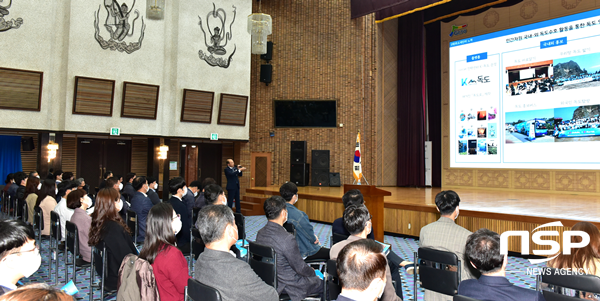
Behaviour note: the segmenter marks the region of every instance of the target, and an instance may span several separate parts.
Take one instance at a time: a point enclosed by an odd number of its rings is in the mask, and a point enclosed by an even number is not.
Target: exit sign
[[[119,136],[120,134],[120,128],[116,128],[115,127],[111,128],[111,130],[110,135],[113,136]]]
[[[218,134],[216,133],[211,133],[211,137],[210,140],[218,140]]]

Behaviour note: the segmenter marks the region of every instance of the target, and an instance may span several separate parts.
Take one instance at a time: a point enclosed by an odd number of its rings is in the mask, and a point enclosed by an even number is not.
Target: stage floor
[[[501,216],[505,219],[527,222],[537,222],[542,223],[555,220],[587,221],[600,224],[600,203],[597,196],[569,194],[521,192],[510,191],[471,189],[455,189],[461,199],[460,207],[462,215],[486,217],[491,218]],[[390,192],[392,196],[384,197],[385,208],[405,209],[431,212],[435,210],[435,196],[442,190],[438,188],[412,188],[390,187],[377,187]],[[322,198],[341,199],[343,195],[343,187],[310,187],[298,187],[301,199],[316,196]],[[254,187],[250,190],[259,190],[277,193],[280,187]]]

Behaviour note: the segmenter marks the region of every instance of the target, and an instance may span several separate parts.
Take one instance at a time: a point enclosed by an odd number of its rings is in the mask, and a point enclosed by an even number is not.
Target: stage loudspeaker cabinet
[[[335,172],[331,172],[329,175],[329,186],[334,187],[340,187],[341,185],[340,173]]]
[[[272,61],[273,47],[273,42],[269,41],[267,43],[267,53],[265,54],[261,54],[261,59],[266,60],[268,63],[271,59]]]
[[[260,81],[266,83],[267,86],[272,80],[272,65],[268,64],[262,64],[261,66],[260,77]]]
[[[315,169],[329,169],[330,165],[330,151],[328,150],[313,150],[311,151],[312,155],[312,168]]]
[[[34,145],[33,137],[23,137],[21,140],[22,146],[22,150],[25,151],[30,151],[34,150],[35,146]]]
[[[329,186],[329,169],[317,169],[313,168],[312,170],[311,177],[311,186]]]
[[[307,153],[307,145],[306,141],[291,141],[290,152],[291,164],[306,163]]]
[[[302,163],[298,164],[291,164],[290,171],[290,181],[294,183],[298,186],[307,186],[309,182],[310,164]]]

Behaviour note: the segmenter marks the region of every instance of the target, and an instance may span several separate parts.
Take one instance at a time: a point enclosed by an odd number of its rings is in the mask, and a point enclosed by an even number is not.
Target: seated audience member
[[[78,230],[79,249],[82,259],[86,262],[91,262],[91,248],[88,244],[90,227],[92,220],[86,211],[92,204],[91,200],[86,195],[84,190],[79,189],[71,192],[67,197],[67,207],[73,211],[70,221],[76,225]]]
[[[156,191],[158,188],[158,184],[155,178],[153,177],[147,177],[147,178],[149,189],[147,194],[151,201],[153,205],[155,205],[161,202],[160,198],[157,192]]]
[[[122,189],[121,194],[124,195],[125,199],[130,202],[130,201],[133,197],[135,195],[136,191],[132,184],[135,178],[136,178],[136,174],[134,173],[127,173],[124,180],[124,185]]]
[[[216,184],[209,184],[211,185],[207,185],[204,189],[204,198],[207,206],[208,205],[227,205],[227,199],[221,186],[220,186]]]
[[[10,193],[9,190],[12,186],[13,188],[14,180],[14,175],[15,174],[12,173],[8,174],[6,179],[5,182],[5,186],[3,190],[5,192],[10,194],[8,195],[12,195],[11,191]],[[16,188],[18,187],[14,187],[16,193]]]
[[[185,204],[190,216],[190,221],[192,216],[195,202],[195,198],[194,194],[192,190],[188,184],[188,190],[187,188],[186,194],[183,195],[182,199]]]
[[[367,209],[364,205],[356,206],[352,205],[344,211],[344,218],[345,227],[349,230],[351,234],[346,240],[339,242],[331,247],[330,253],[330,257],[334,259],[338,258],[340,251],[346,246],[354,241],[365,240],[372,229],[371,217]],[[398,285],[395,291],[391,280],[395,280],[397,284],[401,284],[402,281],[397,269],[395,270],[396,277],[393,276],[388,265],[385,272],[386,285],[381,300],[401,300],[403,296],[402,291],[402,286]]]
[[[544,299],[541,293],[530,289],[518,287],[510,283],[506,276],[507,255],[500,255],[500,235],[488,229],[483,228],[478,230],[469,236],[466,245],[466,257],[470,264],[481,272],[482,276],[478,279],[469,279],[461,282],[458,289],[458,294],[469,297],[481,300],[498,301],[508,301],[513,300],[525,301],[532,300],[539,301]]]
[[[32,171],[31,173],[30,171],[29,177],[38,177],[36,178],[40,179],[39,173],[36,171]]]
[[[55,180],[57,185],[61,183],[63,180],[63,171],[60,169],[53,173],[53,176]]]
[[[180,232],[176,235],[177,241],[177,247],[185,253],[189,252],[190,244],[191,218],[186,205],[183,201],[182,197],[187,194],[187,189],[185,180],[181,177],[175,177],[169,181],[169,191],[172,195],[169,201],[175,211],[180,217],[182,224],[182,228]]]
[[[475,275],[479,273],[475,271],[466,263],[464,253],[467,239],[471,232],[464,228],[454,223],[459,214],[459,207],[460,199],[457,193],[448,189],[437,194],[435,200],[436,206],[441,216],[439,220],[423,227],[420,232],[420,238],[419,242],[420,246],[455,253],[461,262],[461,280],[476,278]],[[453,297],[428,290],[425,290],[425,300],[431,300],[436,301],[453,299]]]
[[[29,176],[27,183],[24,197],[27,204],[27,221],[31,224],[33,224],[34,211],[38,196],[38,187],[40,183],[39,178]]]
[[[71,301],[75,299],[65,292],[50,286],[46,284],[40,283],[34,283],[32,284],[25,285],[0,297],[0,301],[41,301],[39,300],[48,301]]]
[[[16,172],[14,176],[15,184],[17,184],[16,189],[14,193],[15,194],[10,196],[14,200],[24,200],[26,181],[27,183],[27,174],[23,172]]]
[[[570,256],[559,252],[557,257],[548,262],[548,266],[559,269],[567,269],[569,268],[575,270],[583,269],[586,274],[600,276],[600,232],[596,226],[588,222],[578,222],[570,229],[573,231],[582,231],[587,233],[590,238],[590,243],[586,246],[582,248],[573,249]],[[574,236],[570,238],[572,243],[581,243],[582,239],[580,236]]]
[[[65,180],[58,185],[58,197],[60,197],[60,200],[54,209],[54,211],[58,214],[60,218],[61,238],[61,248],[64,248],[64,241],[66,237],[66,233],[65,229],[66,221],[70,220],[73,213],[73,210],[67,207],[67,201],[66,199],[71,192],[77,190],[77,184],[71,181]]]
[[[205,206],[199,213],[198,221],[200,234],[206,246],[204,252],[200,254],[196,262],[194,276],[199,282],[217,289],[220,293],[223,301],[252,300],[258,301],[265,300],[279,300],[278,295],[274,288],[268,285],[260,278],[256,274],[248,264],[238,259],[230,253],[230,249],[238,239],[238,231],[232,210],[225,205],[216,205],[214,206]]]
[[[74,181],[74,174],[71,172],[64,172],[63,176],[62,177],[63,181]]]
[[[73,181],[77,184],[77,189],[81,189],[86,191],[86,195],[88,191],[88,189],[84,178],[77,178],[77,179]]]
[[[364,199],[362,193],[356,189],[352,189],[345,193],[342,198],[344,209],[346,209],[350,206],[353,205],[357,206],[364,205]],[[333,221],[332,227],[332,233],[344,234],[348,236],[352,235],[348,231],[344,226],[343,216]],[[374,234],[371,232],[367,238],[374,239]]]
[[[105,287],[110,290],[116,290],[117,286],[119,269],[124,257],[129,254],[138,254],[137,250],[133,242],[130,231],[118,213],[122,205],[118,191],[113,188],[105,188],[99,191],[96,200],[95,209],[92,215],[92,223],[90,229],[88,245],[95,246],[102,242],[105,244],[107,251],[109,255],[107,259],[107,270],[105,273]],[[95,269],[99,274],[102,270],[102,263],[101,258],[94,258]]]
[[[196,198],[194,207],[197,208],[203,208],[207,203],[204,195],[205,187],[212,184],[216,184],[216,181],[212,178],[206,178],[202,183],[198,190],[200,190],[197,197]]]
[[[315,270],[306,264],[303,259],[296,241],[293,235],[286,231],[283,225],[288,218],[288,209],[289,207],[283,198],[279,196],[273,196],[264,201],[263,207],[268,221],[265,227],[258,231],[256,238],[256,242],[260,244],[272,247],[277,255],[277,294],[287,293],[293,301],[301,300],[310,295],[323,293],[323,281],[315,274]]]
[[[32,226],[27,224],[21,220],[14,220],[9,219],[5,220],[0,220],[0,295],[16,289],[16,285],[19,280],[24,277],[28,278],[38,270],[41,264],[41,258],[38,246],[36,244],[34,231]]]
[[[130,208],[130,207],[124,196],[120,193],[119,201],[120,205],[118,206],[122,209],[118,213],[125,222],[127,216],[127,212]],[[106,188],[113,188],[118,191],[120,191],[120,183],[116,177],[112,177],[106,180]]]
[[[103,175],[103,179],[99,185],[98,189],[102,189],[106,187],[106,182],[109,178],[113,177],[113,175],[112,171],[108,170]]]
[[[182,224],[180,219],[169,203],[161,203],[152,207],[148,214],[147,220],[146,237],[143,248],[140,252],[139,258],[143,259],[149,262],[152,266],[161,301],[172,301],[184,300],[185,290],[189,276],[188,269],[188,263],[180,250],[176,248],[176,240],[175,235],[181,230]]]
[[[147,181],[144,176],[139,176],[141,177],[136,177],[132,184],[134,189],[136,189],[136,192],[130,200],[131,210],[137,213],[138,231],[137,242],[143,242],[145,237],[146,227],[146,221],[148,213],[153,205],[151,199],[146,195],[149,189]]]
[[[190,188],[188,189],[192,192],[194,199],[194,208],[196,208],[195,204],[196,200],[200,194],[201,190],[202,190],[201,183],[200,181],[196,180],[190,183],[188,187]]]
[[[36,207],[41,207],[44,223],[42,230],[42,235],[50,235],[51,213],[57,205],[56,198],[56,184],[55,180],[46,178],[43,182],[37,200]]]
[[[385,257],[382,253],[382,246],[373,240],[367,239],[360,239],[345,246],[340,252],[336,262],[339,280],[342,287],[341,293],[336,300],[341,301],[375,301],[379,299],[384,300],[382,295],[389,284],[390,280],[386,279],[387,263]]]
[[[302,256],[306,260],[329,260],[329,249],[321,247],[318,238],[314,233],[313,227],[310,222],[306,213],[297,209],[294,205],[298,200],[298,190],[296,184],[289,182],[284,184],[280,188],[280,194],[286,202],[287,211],[289,215],[287,222],[294,225],[297,234],[296,238],[299,249]]]

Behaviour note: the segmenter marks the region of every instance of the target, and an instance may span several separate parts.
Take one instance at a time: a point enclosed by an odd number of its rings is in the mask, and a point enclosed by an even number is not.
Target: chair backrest
[[[286,230],[286,231],[290,233],[296,237],[296,230],[294,225],[290,223],[287,222],[283,224],[283,226]]]
[[[135,238],[134,243],[137,243],[137,239],[138,223],[137,216],[136,212],[132,210],[128,210],[127,213],[127,219],[126,223],[128,227],[132,232],[132,236]]]
[[[241,239],[246,239],[245,226],[245,217],[240,213],[234,213],[235,222],[237,227],[238,227],[238,238]]]
[[[482,300],[471,298],[466,296],[458,295],[454,295],[453,300],[454,301],[480,301]]]
[[[21,217],[22,215],[22,219],[25,223],[28,219],[29,212],[28,209],[28,205],[26,201],[23,201],[22,206],[22,212]]]
[[[55,212],[51,210],[51,225],[50,223],[51,229],[51,233],[52,237],[57,239],[58,240],[62,240],[62,235],[60,225],[60,219],[59,215]]]
[[[200,212],[201,208],[193,208],[192,210],[193,216],[193,220],[192,225],[195,225],[199,214],[199,210]]]
[[[44,226],[44,219],[42,211],[43,210],[39,207],[35,207],[34,210],[35,214],[34,215],[34,224],[37,229],[38,227],[38,230],[42,230]]]
[[[566,273],[561,274],[559,270],[554,269],[550,269],[544,272],[541,278],[542,293],[547,301],[568,301],[585,299],[590,300],[598,300],[594,296],[600,293],[600,277],[593,275],[574,275]]]
[[[65,233],[66,237],[65,239],[66,241],[66,250],[67,250],[76,256],[79,255],[78,248],[78,230],[77,225],[69,221],[66,221],[65,227],[66,231]]]
[[[339,278],[337,272],[337,265],[336,260],[329,259],[327,263],[327,287],[326,285],[327,291],[327,300],[336,300],[341,292],[341,285],[339,285]]]
[[[106,272],[105,269],[107,267],[107,263],[108,259],[107,257],[105,244],[103,241],[99,241],[96,245],[92,247],[91,266],[94,268],[102,267],[102,270],[96,270],[97,273],[103,278]],[[99,260],[101,264],[94,264],[94,262],[96,262]]]
[[[422,287],[429,290],[452,296],[456,295],[461,278],[460,273],[461,267],[461,263],[455,253],[427,248],[418,248],[418,262],[420,282]]]
[[[332,233],[331,243],[331,247],[332,246],[341,241],[345,240],[350,236],[348,235],[337,233]]]
[[[221,296],[218,290],[214,288],[201,283],[193,278],[188,278],[188,286],[187,291],[188,297],[194,301],[222,301]]]
[[[249,263],[251,267],[258,276],[267,284],[277,288],[276,256],[275,251],[271,247],[259,244],[253,242],[249,242]]]
[[[194,227],[193,229],[192,227],[192,237],[194,238],[192,242],[192,248],[193,250],[194,258],[196,258],[203,252],[205,248],[205,244],[204,244],[199,232],[199,230]]]

